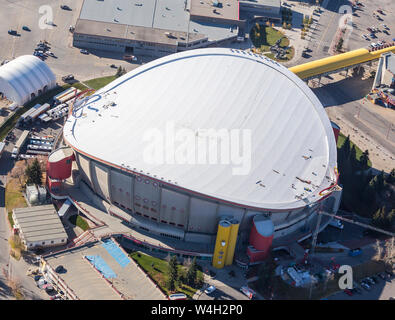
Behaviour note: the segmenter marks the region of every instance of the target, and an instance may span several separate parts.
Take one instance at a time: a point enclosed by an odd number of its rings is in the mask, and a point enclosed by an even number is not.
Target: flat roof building
[[[53,205],[45,205],[41,206],[37,206],[24,208],[15,208],[12,215],[15,225],[19,232],[21,238],[27,249],[31,249],[35,247],[45,247],[66,244],[68,236],[58,215]]]
[[[129,1],[113,0],[100,1],[94,0],[84,0],[74,31],[73,43],[75,47],[139,55],[145,55],[159,57],[185,50],[205,47],[235,41],[244,28],[246,21],[240,18],[240,10],[247,8],[249,13],[252,5],[255,15],[280,18],[281,0],[260,0],[256,2],[233,0],[222,1],[182,0],[133,0]]]

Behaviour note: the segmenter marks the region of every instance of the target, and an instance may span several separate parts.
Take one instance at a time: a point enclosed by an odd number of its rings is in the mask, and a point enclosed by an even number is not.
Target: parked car
[[[60,8],[64,10],[71,11],[73,10],[68,6],[66,5],[61,5]]]
[[[181,293],[174,293],[176,294],[172,294],[168,296],[168,300],[187,300],[187,296],[185,294]]]
[[[8,34],[13,35],[17,35],[17,31],[12,29],[10,29],[9,31],[8,29]]]
[[[249,299],[253,299],[256,295],[255,291],[251,289],[247,286],[242,286],[240,289],[241,292],[246,295]]]
[[[354,294],[350,291],[352,290],[346,289],[345,288],[344,293],[345,293],[350,296],[351,296]]]
[[[368,291],[372,290],[371,289],[370,285],[364,281],[363,281],[359,284],[361,284],[361,287]]]
[[[60,265],[56,267],[55,272],[58,273],[66,273],[66,269],[62,266],[64,265]]]
[[[110,67],[112,68],[116,68],[118,67],[114,64],[111,64]]]
[[[26,31],[29,31],[30,33],[31,29],[29,27],[24,25],[23,27],[22,25],[22,29]]]
[[[371,277],[368,277],[365,279],[368,284],[372,286],[373,284],[374,286],[375,282]]]
[[[382,272],[377,275],[381,278],[381,279],[386,280],[387,277],[386,276],[385,272]]]
[[[216,290],[216,287],[212,285],[210,286],[203,291],[208,295],[212,293]]]
[[[65,81],[63,82],[74,80],[74,76],[71,74],[68,75],[63,77],[62,76],[62,81]]]
[[[88,50],[84,49],[82,49],[79,51],[83,54],[89,54]]]
[[[362,249],[360,248],[356,248],[354,249],[350,249],[349,252],[349,256],[357,256],[362,254]]]

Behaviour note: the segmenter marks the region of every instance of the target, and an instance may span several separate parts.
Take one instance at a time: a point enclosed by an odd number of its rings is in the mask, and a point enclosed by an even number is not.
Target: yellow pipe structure
[[[227,251],[229,244],[229,237],[231,230],[231,224],[230,222],[225,220],[221,220],[218,224],[218,228],[216,242],[214,250],[213,259],[212,263],[213,267],[220,269],[224,267],[225,265]]]
[[[391,52],[395,52],[395,46],[391,46],[386,48],[374,51],[370,51],[367,49],[363,48],[332,56],[310,62],[299,65],[290,68],[288,69],[294,73],[302,79],[307,79],[323,74],[348,67],[377,59],[384,53]]]
[[[233,261],[234,255],[237,239],[239,227],[239,223],[240,222],[235,219],[234,218],[231,222],[231,228],[229,238],[229,247],[228,245],[225,261],[225,265],[232,265]]]

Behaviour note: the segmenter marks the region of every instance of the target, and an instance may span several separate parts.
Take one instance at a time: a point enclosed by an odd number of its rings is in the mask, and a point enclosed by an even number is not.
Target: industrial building
[[[19,234],[24,244],[28,250],[38,247],[48,247],[60,245],[65,245],[67,242],[67,234],[59,217],[53,205],[44,205],[42,206],[38,206],[23,208],[19,208],[13,209],[12,217],[14,221],[14,228]]]
[[[56,86],[56,77],[47,65],[40,59],[32,55],[23,55],[1,66],[0,67],[0,95],[17,104],[22,105]]]
[[[240,20],[240,11],[245,9],[261,17],[275,18],[280,19],[280,12],[281,4],[280,0],[239,1],[235,0],[220,1],[182,0],[134,0],[130,1],[108,0],[104,1],[90,0],[84,0],[73,34],[73,46],[81,48],[110,51],[129,54],[159,57],[185,50],[219,45],[233,41],[237,41],[239,34],[243,40],[246,20]]]
[[[269,249],[309,237],[315,229],[318,209],[334,214],[339,206],[341,191],[337,186],[337,162],[336,141],[333,128],[319,100],[302,80],[282,65],[266,57],[233,49],[198,49],[164,57],[144,65],[124,75],[92,95],[76,103],[64,127],[64,140],[69,147],[59,149],[49,156],[47,182],[51,194],[61,193],[61,182],[77,172],[83,183],[102,199],[130,217],[130,224],[161,236],[188,242],[215,244],[220,222],[223,227],[232,226],[225,241],[231,248],[228,256],[233,256],[233,249],[245,247],[252,261],[263,258]],[[250,145],[248,140],[232,141],[230,147],[236,144],[247,153],[244,161],[214,161],[205,162],[206,158],[186,159],[176,153],[179,143],[173,146],[175,154],[170,153],[172,139],[179,134],[192,133],[193,139],[183,143],[182,147],[195,146],[209,138],[217,141],[219,145],[206,151],[220,150],[227,142],[223,128],[251,137]],[[321,230],[329,223],[330,218],[322,217]],[[210,129],[221,136],[209,134]]]

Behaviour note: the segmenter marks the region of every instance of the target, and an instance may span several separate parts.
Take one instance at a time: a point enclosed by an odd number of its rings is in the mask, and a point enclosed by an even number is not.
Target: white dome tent
[[[7,99],[20,105],[22,105],[34,98],[51,89],[56,86],[56,77],[47,65],[40,59],[32,55],[25,55],[17,58],[0,67],[0,93]]]

